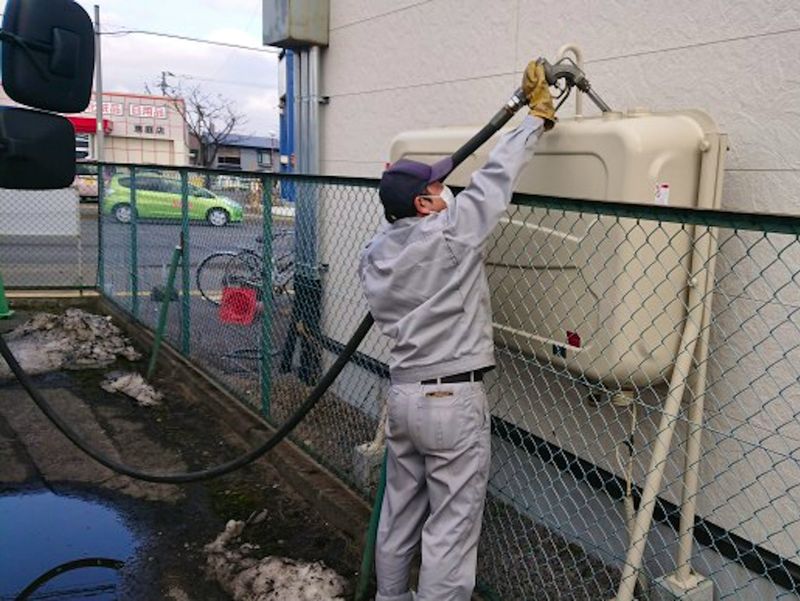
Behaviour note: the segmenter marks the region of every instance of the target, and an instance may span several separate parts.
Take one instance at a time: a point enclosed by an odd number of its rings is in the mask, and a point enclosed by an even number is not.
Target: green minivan
[[[147,219],[181,219],[181,183],[178,179],[169,178],[157,173],[143,173],[136,176],[135,206],[138,218]],[[209,190],[188,184],[188,211],[190,220],[206,220],[210,225],[219,227],[242,221],[243,211],[240,204],[226,197],[217,195]],[[132,217],[131,196],[131,178],[127,175],[115,175],[105,191],[102,207],[103,214],[112,215],[119,223],[129,223]]]

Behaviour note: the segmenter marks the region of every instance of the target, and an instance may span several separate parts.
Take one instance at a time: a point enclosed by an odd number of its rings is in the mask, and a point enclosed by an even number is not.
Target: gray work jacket
[[[532,157],[535,144],[543,130],[543,120],[528,115],[518,127],[504,135],[490,154],[487,163],[473,175],[468,186],[456,196],[455,203],[442,212],[422,217],[403,218],[387,226],[372,239],[362,253],[359,272],[366,300],[377,325],[391,340],[390,375],[394,383],[410,383],[478,369],[495,365],[489,288],[484,268],[484,247],[489,236],[508,206],[519,174]]]

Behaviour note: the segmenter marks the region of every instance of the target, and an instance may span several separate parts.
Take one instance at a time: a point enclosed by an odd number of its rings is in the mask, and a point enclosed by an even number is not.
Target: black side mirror
[[[2,43],[2,84],[9,97],[22,104],[46,110],[70,113],[82,112],[88,104],[91,94],[95,50],[93,26],[88,14],[72,0],[8,0],[4,12],[0,39]],[[61,116],[18,108],[1,107],[0,112],[0,188],[49,189],[68,187],[73,182],[75,175],[75,134],[71,123]]]
[[[71,185],[75,176],[75,145],[74,130],[71,123],[61,116],[19,108],[0,107],[0,188],[41,189],[50,189],[63,188]]]
[[[7,0],[1,32],[3,85],[9,97],[22,104],[56,112],[73,113],[84,111],[91,95],[95,48],[93,26],[90,18],[83,8],[72,0]]]

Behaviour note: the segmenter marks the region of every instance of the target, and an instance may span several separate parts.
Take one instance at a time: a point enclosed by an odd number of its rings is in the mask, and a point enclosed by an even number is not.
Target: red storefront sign
[[[68,116],[67,118],[72,124],[76,133],[81,133],[92,134],[96,133],[96,119],[87,117],[78,117]],[[113,122],[108,119],[102,119],[103,127],[104,134],[110,134],[113,129]]]

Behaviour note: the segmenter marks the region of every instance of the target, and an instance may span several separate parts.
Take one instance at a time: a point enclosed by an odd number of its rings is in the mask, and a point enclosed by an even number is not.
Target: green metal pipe
[[[130,167],[130,195],[131,217],[130,227],[131,229],[131,270],[130,274],[131,298],[131,307],[133,316],[135,320],[139,320],[139,275],[138,252],[138,235],[137,200],[136,167]]]
[[[14,313],[14,311],[10,309],[8,302],[5,296],[4,282],[3,281],[2,274],[0,274],[0,319],[10,318]]]
[[[383,499],[385,491],[386,481],[387,452],[385,451],[382,464],[378,486],[375,497],[366,538],[359,576],[354,599],[357,601],[366,601],[369,585],[371,580],[374,563],[376,539]]]
[[[181,237],[182,259],[181,265],[182,271],[181,322],[181,351],[184,356],[188,357],[190,353],[191,313],[190,293],[191,289],[191,275],[190,270],[191,264],[190,249],[191,251],[188,204],[188,173],[184,170],[180,173],[181,187]]]
[[[765,213],[670,206],[656,206],[644,200],[637,202],[624,202],[589,200],[515,193],[510,204],[517,206],[539,207],[572,212],[587,213],[663,222],[773,233],[781,233],[800,236],[800,215],[795,214]],[[275,174],[281,182],[307,182],[319,186],[346,186],[369,189],[377,189],[380,179],[372,178],[286,173]],[[260,177],[262,172],[224,169],[212,169],[192,167],[191,171],[208,175],[230,175],[238,177]],[[121,169],[142,168],[141,164],[116,162],[104,164]],[[161,170],[181,173],[189,170],[184,168],[158,165]],[[452,186],[454,192],[460,188]]]
[[[166,324],[169,306],[171,300],[178,263],[180,260],[183,248],[179,245],[174,249],[168,275],[167,282],[162,301],[159,314],[159,318],[148,366],[146,377],[149,380],[154,372],[158,353],[163,337]]]

